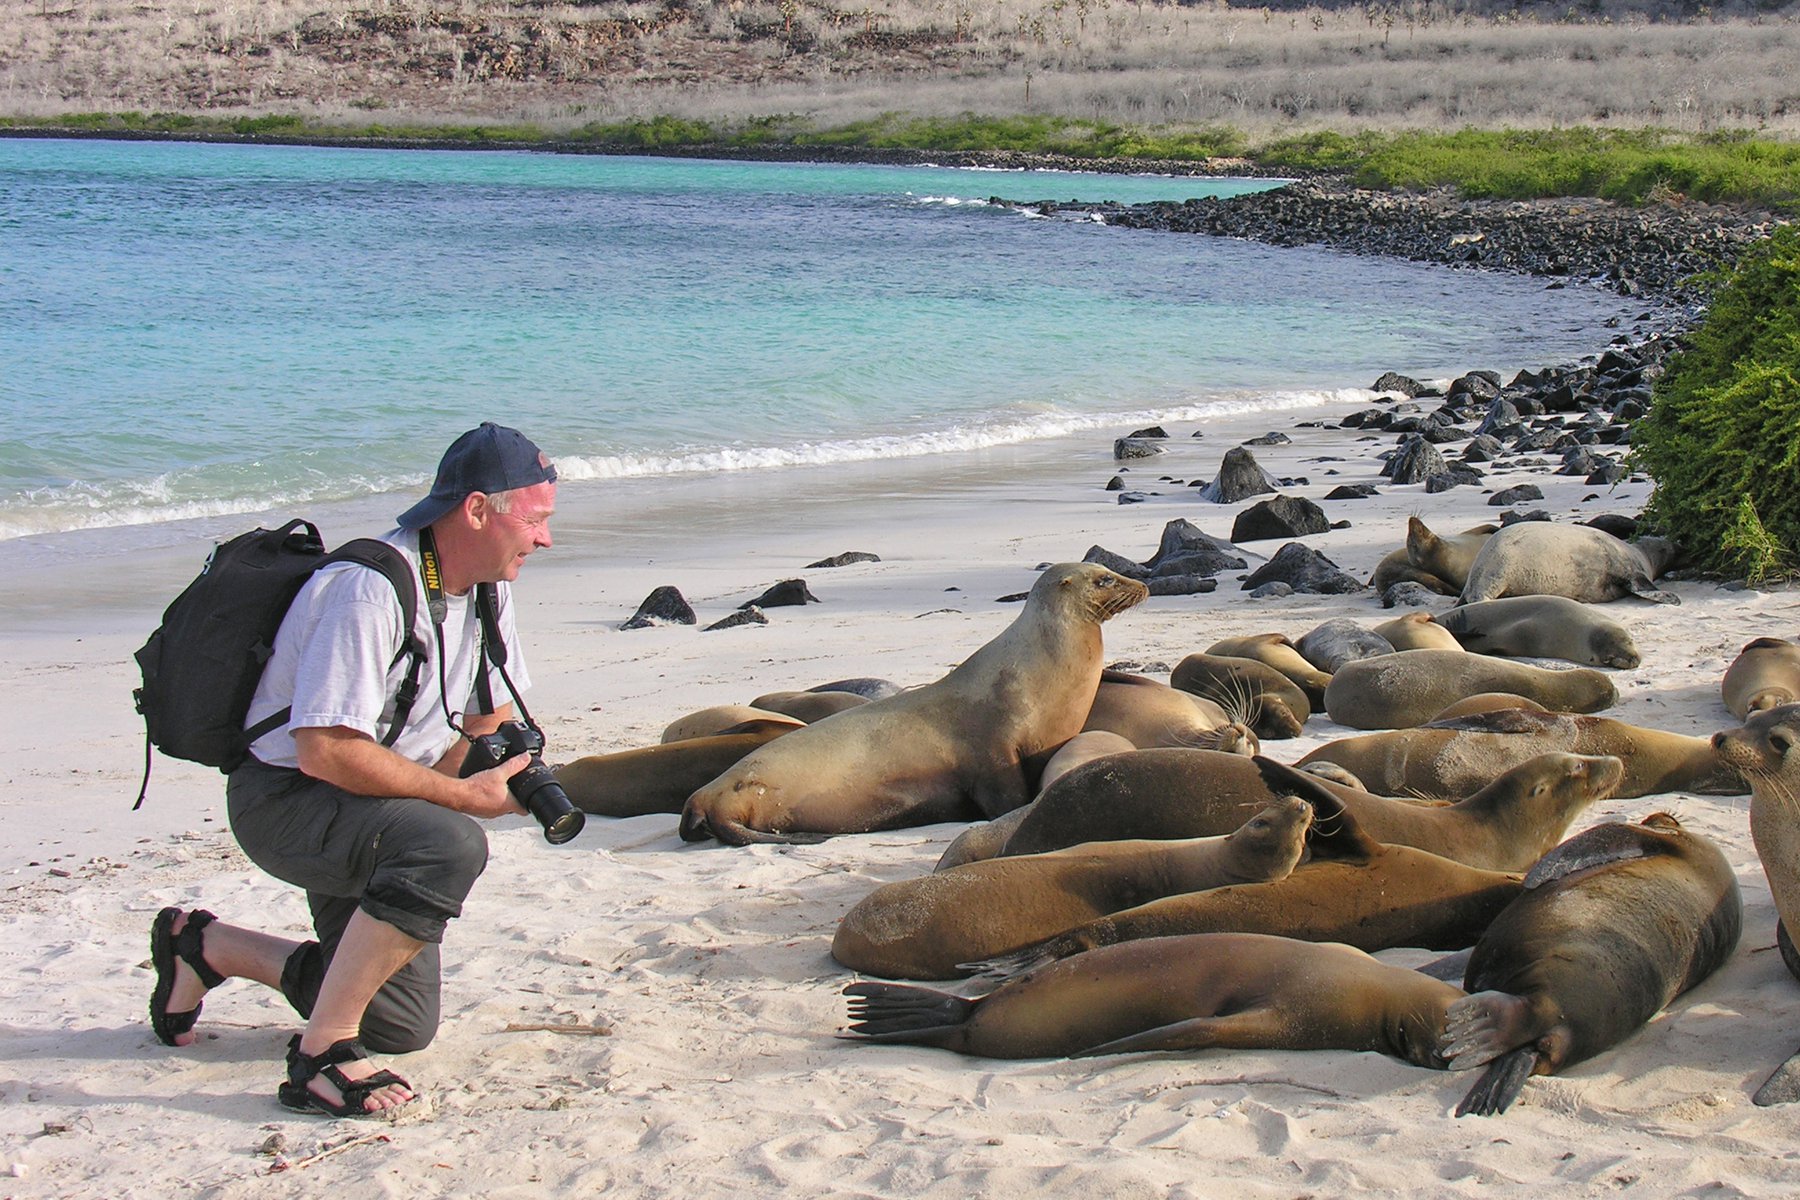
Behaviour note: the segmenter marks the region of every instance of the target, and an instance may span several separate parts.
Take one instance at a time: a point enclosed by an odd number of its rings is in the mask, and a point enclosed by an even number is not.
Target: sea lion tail
[[[850,1026],[844,1036],[855,1040],[933,1043],[945,1032],[966,1023],[979,1001],[921,987],[870,981],[861,981],[847,986],[842,993],[849,998]]]
[[[1523,1046],[1494,1060],[1458,1105],[1455,1115],[1459,1117],[1471,1114],[1489,1116],[1504,1112],[1517,1098],[1536,1065],[1538,1056],[1535,1046]]]

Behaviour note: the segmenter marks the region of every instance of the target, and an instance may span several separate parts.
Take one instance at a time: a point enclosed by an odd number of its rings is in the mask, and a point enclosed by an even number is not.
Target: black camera
[[[540,729],[519,721],[509,721],[501,724],[493,733],[469,739],[470,744],[459,774],[465,777],[501,764],[521,754],[529,756],[529,765],[508,780],[509,789],[516,800],[529,811],[542,827],[547,841],[553,844],[563,844],[574,838],[584,827],[585,815],[574,806],[541,757],[545,741]]]

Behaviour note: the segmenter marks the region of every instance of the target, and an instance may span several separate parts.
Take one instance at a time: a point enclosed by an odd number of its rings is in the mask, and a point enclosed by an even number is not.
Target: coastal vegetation
[[[1633,430],[1633,463],[1651,473],[1657,485],[1645,515],[1653,525],[1675,537],[1701,567],[1758,581],[1793,575],[1800,566],[1800,229],[1789,225],[1747,252],[1714,293],[1709,313],[1656,385],[1650,412]]]

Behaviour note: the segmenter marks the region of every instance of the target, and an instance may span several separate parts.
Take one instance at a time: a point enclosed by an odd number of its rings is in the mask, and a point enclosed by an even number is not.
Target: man
[[[327,566],[308,579],[285,617],[246,719],[246,732],[289,707],[290,715],[251,743],[251,758],[229,775],[227,797],[231,829],[249,858],[271,874],[306,890],[318,941],[300,943],[216,921],[209,912],[163,909],[152,928],[152,956],[158,977],[150,1013],[157,1036],[170,1045],[191,1045],[203,993],[230,977],[249,978],[278,989],[307,1021],[288,1049],[288,1078],[278,1096],[290,1108],[347,1117],[377,1113],[413,1099],[407,1082],[369,1062],[363,1048],[404,1054],[429,1044],[438,1024],[439,941],[487,861],[486,837],[476,820],[523,811],[508,791],[508,780],[530,762],[524,754],[464,779],[457,776],[468,742],[512,717],[510,702],[482,714],[478,694],[504,700],[509,687],[482,655],[475,585],[493,582],[513,686],[529,686],[515,634],[509,588],[529,554],[552,544],[548,523],[555,506],[556,470],[520,432],[486,422],[458,438],[444,454],[430,496],[400,515],[397,528],[381,538],[410,561],[419,598],[416,626],[406,631],[396,589],[383,573],[352,562]],[[400,685],[413,666],[403,649],[411,636],[425,656],[417,694],[396,737],[390,728]]]

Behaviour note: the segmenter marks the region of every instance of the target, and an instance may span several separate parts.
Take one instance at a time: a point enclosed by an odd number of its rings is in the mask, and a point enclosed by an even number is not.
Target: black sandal
[[[168,906],[159,912],[153,922],[151,934],[151,955],[156,981],[149,1007],[152,1029],[164,1045],[175,1046],[177,1037],[193,1030],[202,1009],[202,1004],[183,1012],[170,1012],[167,1008],[175,983],[177,957],[193,969],[208,991],[227,979],[209,966],[203,952],[203,929],[217,918],[204,909],[191,912],[180,934],[172,933],[175,920],[181,916],[182,909]]]
[[[352,1080],[340,1070],[338,1064],[368,1058],[367,1052],[357,1039],[343,1039],[315,1056],[299,1052],[301,1036],[296,1033],[290,1041],[288,1049],[288,1080],[278,1088],[278,1099],[283,1106],[293,1111],[344,1118],[385,1116],[393,1107],[371,1111],[366,1109],[365,1102],[370,1095],[383,1088],[396,1085],[412,1090],[409,1082],[385,1068],[362,1080]],[[308,1085],[321,1075],[336,1087],[343,1099],[335,1103],[313,1092]]]

